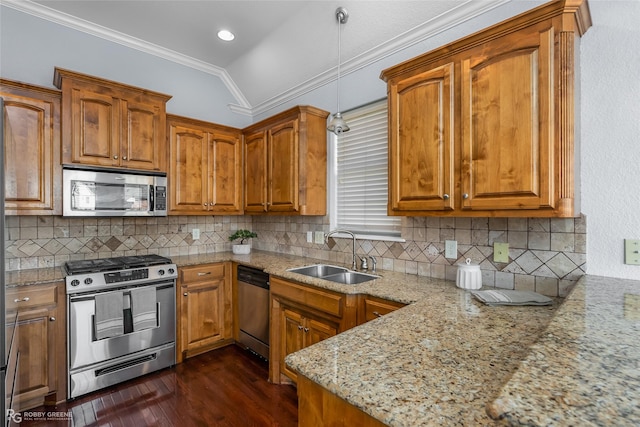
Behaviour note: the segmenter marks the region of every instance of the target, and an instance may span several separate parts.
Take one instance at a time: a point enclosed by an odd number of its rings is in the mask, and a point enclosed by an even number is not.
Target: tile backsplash
[[[171,256],[230,251],[229,235],[238,228],[249,228],[258,233],[258,238],[252,240],[253,248],[308,257],[347,265],[351,263],[351,239],[336,238],[323,245],[306,242],[307,231],[329,231],[329,217],[247,216],[174,216],[155,218],[70,218],[43,216],[8,216],[7,221],[6,270],[13,270],[59,266],[70,260],[103,258],[115,256],[154,253]],[[468,258],[481,266],[484,284],[507,289],[533,290],[549,296],[565,295],[586,270],[586,219],[494,218],[453,218],[403,217],[402,237],[405,242],[357,240],[357,254],[375,256],[378,260],[378,268],[455,281],[457,264]],[[509,242],[509,263],[493,263],[493,242]],[[458,244],[458,259],[444,258],[445,240],[456,240]],[[194,228],[200,229],[200,239],[194,240],[191,233]]]

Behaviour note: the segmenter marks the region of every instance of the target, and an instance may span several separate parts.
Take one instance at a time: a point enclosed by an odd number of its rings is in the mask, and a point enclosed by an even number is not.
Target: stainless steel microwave
[[[167,181],[166,174],[156,174],[144,172],[133,172],[110,169],[92,170],[63,166],[63,216],[167,216]]]

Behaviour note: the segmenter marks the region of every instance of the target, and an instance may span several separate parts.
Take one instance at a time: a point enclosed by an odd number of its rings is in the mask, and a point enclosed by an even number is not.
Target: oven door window
[[[72,210],[83,211],[149,211],[149,186],[140,184],[110,184],[85,181],[72,181],[72,186],[71,193],[72,197],[71,206]]]

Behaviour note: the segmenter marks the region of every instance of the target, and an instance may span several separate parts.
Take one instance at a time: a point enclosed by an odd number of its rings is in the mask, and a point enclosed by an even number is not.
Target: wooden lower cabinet
[[[377,420],[304,376],[299,375],[297,384],[299,404],[298,405],[298,426],[344,426],[375,427],[384,426],[385,424]]]
[[[365,295],[361,297],[360,311],[358,315],[358,324],[362,324],[383,316],[405,306],[406,304],[375,297]]]
[[[229,262],[217,263],[179,268],[179,280],[177,288],[177,317],[179,322],[177,328],[177,364],[187,358],[233,342],[232,316],[231,279],[231,266]]]
[[[13,410],[22,411],[46,404],[50,406],[66,399],[66,371],[65,318],[66,312],[64,282],[54,284],[21,286],[7,289],[7,299],[13,307],[7,311],[10,316],[11,311],[17,309],[18,314],[15,332],[18,345],[18,366]]]
[[[271,276],[270,280],[271,300],[271,311],[269,373],[270,381],[277,384],[297,381],[297,373],[287,367],[284,360],[287,355],[328,338],[353,327],[357,325],[357,295],[347,295]]]

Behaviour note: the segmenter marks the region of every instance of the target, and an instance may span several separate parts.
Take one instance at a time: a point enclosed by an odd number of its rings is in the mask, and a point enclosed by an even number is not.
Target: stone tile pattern
[[[67,261],[153,253],[165,256],[191,255],[230,251],[232,246],[227,237],[235,230],[241,228],[251,228],[251,217],[239,216],[174,216],[154,218],[70,218],[46,216],[8,216],[6,223],[6,266],[8,271],[61,266]],[[191,232],[195,228],[201,229],[200,239],[193,241]]]
[[[253,247],[263,250],[318,259],[340,264],[351,265],[351,243],[349,239],[336,238],[323,245],[307,242],[307,231],[329,231],[329,217],[259,216],[174,216],[159,218],[71,218],[40,216],[9,216],[7,220],[7,271],[58,266],[69,260],[104,258],[115,256],[154,253],[167,256],[190,255],[230,251],[229,235],[238,228],[251,228],[260,236],[252,241]],[[379,269],[455,281],[458,264],[469,258],[481,266],[484,285],[507,289],[533,290],[549,296],[565,296],[586,270],[586,221],[584,217],[572,219],[505,218],[439,218],[403,217],[402,236],[405,242],[365,240],[357,240],[357,254],[377,257]],[[493,262],[493,242],[509,242],[509,263],[502,264]],[[456,260],[444,258],[445,240],[457,240],[458,256]],[[193,240],[191,234],[193,228],[201,229],[201,239]]]
[[[357,240],[357,254],[376,256],[379,268],[392,271],[455,281],[458,264],[469,258],[481,267],[484,285],[505,289],[532,290],[548,296],[566,296],[577,280],[586,273],[586,220],[584,216],[579,218],[561,219],[531,218],[459,218],[409,217],[403,218],[402,235],[404,242],[390,241]],[[347,265],[351,264],[351,240],[342,238],[330,239],[327,244],[306,243],[306,231],[329,231],[329,217],[253,217],[253,228],[260,236],[254,242],[254,247],[264,250],[310,257]],[[509,242],[509,262],[502,264],[493,262],[493,242]],[[445,240],[456,240],[458,244],[458,259],[448,259],[444,257]]]

